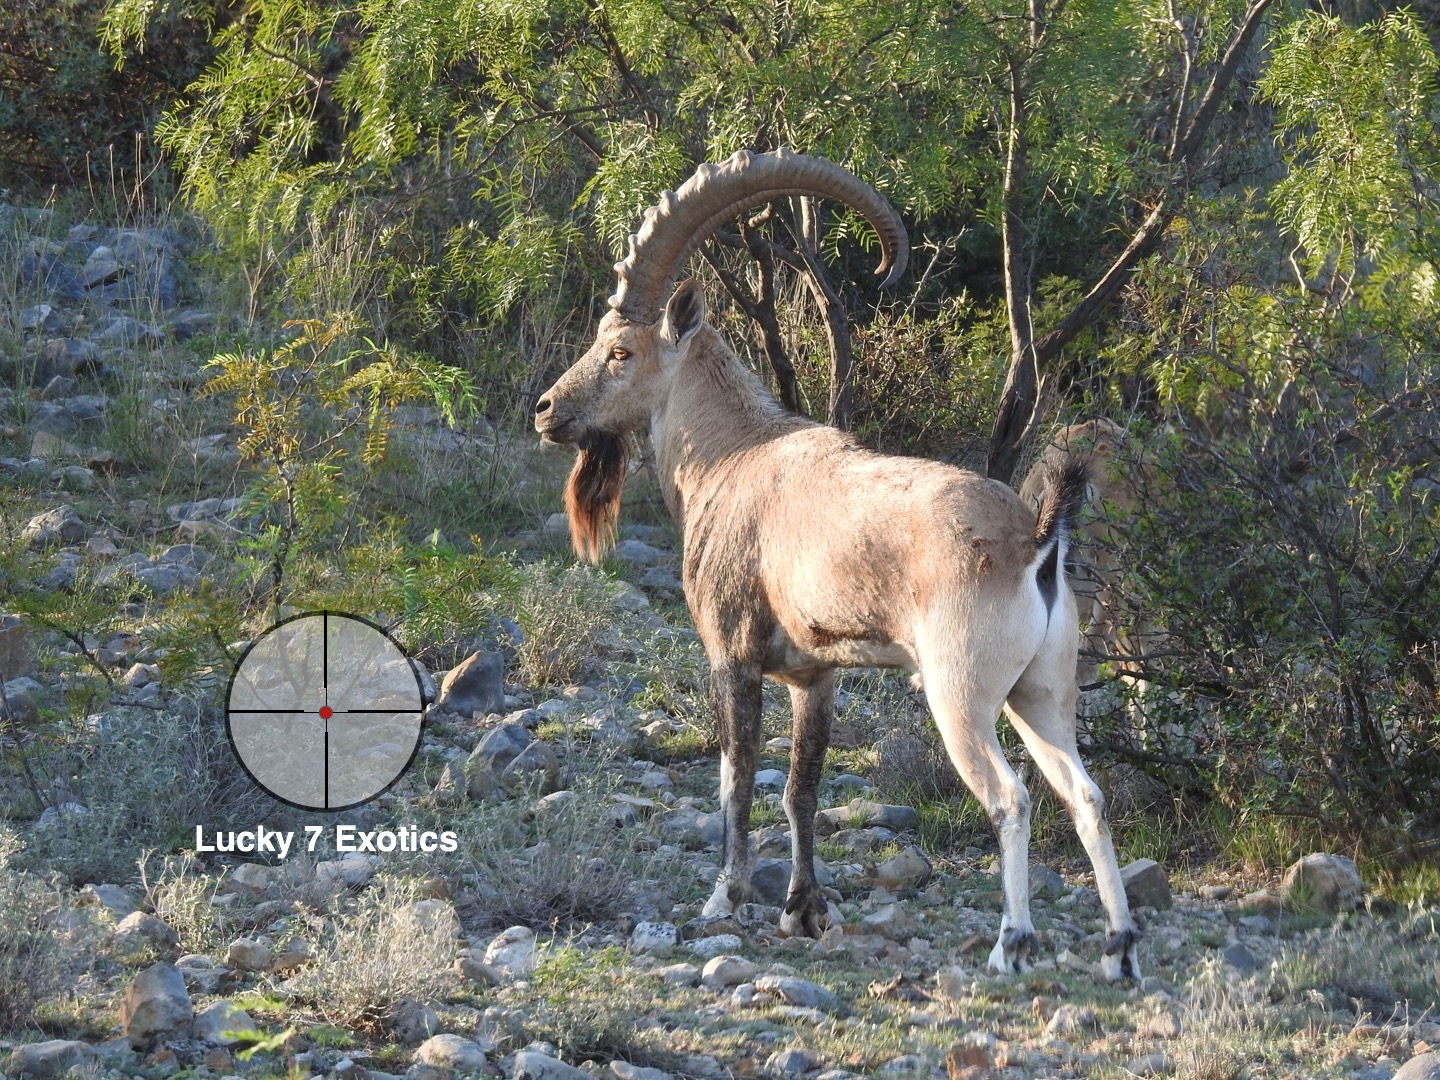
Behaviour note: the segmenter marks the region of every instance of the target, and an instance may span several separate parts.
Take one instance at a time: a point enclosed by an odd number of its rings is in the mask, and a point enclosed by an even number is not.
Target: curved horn
[[[678,274],[692,253],[725,221],[754,206],[785,196],[818,196],[842,201],[862,214],[880,237],[883,257],[876,274],[886,274],[881,287],[889,287],[901,276],[908,262],[908,235],[899,214],[881,194],[838,165],[820,157],[801,155],[782,147],[773,153],[755,154],[742,149],[722,164],[704,163],[676,192],[664,191],[658,203],[646,211],[639,232],[630,237],[628,255],[616,265],[618,289],[609,299],[610,306],[636,322],[649,323],[657,320]]]

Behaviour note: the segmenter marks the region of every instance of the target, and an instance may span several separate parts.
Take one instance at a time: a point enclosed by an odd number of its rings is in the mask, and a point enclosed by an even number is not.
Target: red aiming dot
[[[319,711],[320,718],[328,720],[333,714],[333,712],[329,706],[323,706]]]

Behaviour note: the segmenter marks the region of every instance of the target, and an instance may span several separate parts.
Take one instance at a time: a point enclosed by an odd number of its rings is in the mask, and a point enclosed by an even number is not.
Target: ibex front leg
[[[793,714],[791,764],[784,801],[791,828],[793,869],[789,893],[781,920],[781,929],[790,935],[819,937],[824,928],[827,906],[814,873],[814,822],[818,801],[818,789],[833,720],[834,672],[826,671],[807,687],[790,686]]]
[[[714,891],[703,910],[705,916],[729,914],[748,899],[749,889],[748,827],[760,733],[761,705],[761,670],[759,664],[712,657],[710,685],[712,704],[721,740],[720,799],[724,828],[722,865]]]

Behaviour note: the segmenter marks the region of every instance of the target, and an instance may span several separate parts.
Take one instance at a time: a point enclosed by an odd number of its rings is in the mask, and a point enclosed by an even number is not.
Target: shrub
[[[64,901],[57,889],[18,868],[14,861],[22,846],[17,833],[0,825],[0,1032],[16,1031],[31,1020],[36,1006],[61,989],[65,965],[63,946],[49,928],[50,919]]]

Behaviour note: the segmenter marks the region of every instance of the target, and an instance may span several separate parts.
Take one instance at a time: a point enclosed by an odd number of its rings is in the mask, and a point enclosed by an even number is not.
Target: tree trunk
[[[852,426],[853,384],[853,356],[844,303],[830,281],[819,256],[820,228],[812,198],[803,197],[799,200],[801,224],[798,248],[807,268],[806,278],[814,297],[824,316],[830,355],[830,388],[826,422],[847,432]]]

